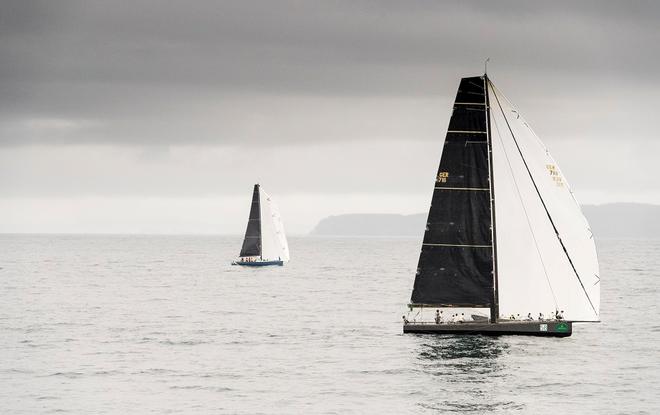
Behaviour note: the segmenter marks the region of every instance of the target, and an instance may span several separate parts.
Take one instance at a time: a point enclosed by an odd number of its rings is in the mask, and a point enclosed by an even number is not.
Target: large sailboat
[[[409,308],[411,312],[404,319],[403,331],[407,333],[516,334],[565,337],[572,335],[572,322],[595,322],[599,320],[600,285],[599,270],[593,235],[567,182],[556,162],[519,112],[486,75],[462,79],[456,96],[437,175]],[[424,321],[424,309],[432,312],[430,321]]]
[[[255,183],[248,223],[239,258],[231,264],[234,265],[255,266],[282,265],[290,259],[289,250],[284,228],[278,208],[270,196],[259,185]]]

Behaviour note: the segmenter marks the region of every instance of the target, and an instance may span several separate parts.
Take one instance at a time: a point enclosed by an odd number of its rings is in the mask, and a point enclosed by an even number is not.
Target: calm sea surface
[[[420,242],[416,239],[366,239],[290,238],[292,261],[285,267],[254,269],[229,266],[240,247],[240,237],[168,236],[0,236],[0,412],[10,414],[55,413],[390,413],[659,414],[660,408],[660,241],[634,240],[605,240],[598,242],[602,282],[602,323],[574,325],[573,337],[562,339],[507,337],[500,338],[402,335],[400,320],[410,295]]]

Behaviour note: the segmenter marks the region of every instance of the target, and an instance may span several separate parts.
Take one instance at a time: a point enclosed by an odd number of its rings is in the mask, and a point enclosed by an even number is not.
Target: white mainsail
[[[261,224],[261,232],[262,260],[269,261],[281,260],[286,262],[290,260],[289,250],[283,224],[277,206],[269,195],[261,187],[260,192]]]
[[[500,315],[518,314],[525,316],[531,312],[535,317],[539,311],[546,313],[556,310],[564,310],[565,319],[577,321],[599,321],[600,289],[598,264],[593,236],[587,222],[560,169],[543,144],[515,108],[492,83],[488,82],[488,93],[490,100],[490,134],[492,142],[492,154],[498,285]]]

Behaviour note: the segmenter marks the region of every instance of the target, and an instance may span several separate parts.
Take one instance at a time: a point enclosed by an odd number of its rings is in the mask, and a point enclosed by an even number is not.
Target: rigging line
[[[497,93],[494,93],[495,97],[501,112],[518,150],[538,196],[545,210],[547,216],[555,232],[557,238],[569,262],[592,309],[597,316],[599,315],[592,302],[569,254],[561,238],[557,228],[550,214],[538,188],[520,147],[513,132],[499,99]],[[489,84],[494,87],[491,81]]]
[[[516,179],[514,174],[512,165],[503,142],[502,137],[497,120],[493,116],[493,122],[498,135],[499,140],[502,146],[504,155],[508,165],[519,199],[527,220],[528,226],[532,235],[537,253],[542,265],[545,277],[552,295],[556,310],[558,308],[557,299],[549,278],[546,266],[541,254],[535,234],[525,205]]]

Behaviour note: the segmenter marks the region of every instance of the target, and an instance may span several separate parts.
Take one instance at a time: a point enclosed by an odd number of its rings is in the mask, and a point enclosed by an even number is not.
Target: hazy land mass
[[[651,238],[660,237],[660,205],[629,203],[614,203],[599,205],[583,205],[582,209],[596,237],[615,238],[619,237],[628,238]],[[321,220],[312,231],[310,235],[321,236],[399,236],[422,237],[427,217],[426,212],[412,215],[388,214],[347,214],[327,217]]]

